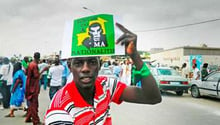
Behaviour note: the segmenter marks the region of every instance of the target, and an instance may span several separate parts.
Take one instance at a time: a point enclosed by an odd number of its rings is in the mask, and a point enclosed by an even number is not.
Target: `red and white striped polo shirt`
[[[113,102],[120,104],[121,102],[119,99],[123,91],[126,87],[126,84],[119,82],[116,80],[112,78],[100,77],[98,77],[95,83],[95,91],[94,104],[93,106],[87,103],[80,94],[76,87],[75,83],[73,82],[70,83],[65,86],[56,93],[48,109],[45,117],[45,121],[46,125],[56,125],[61,124],[70,125],[74,124],[75,125],[110,125],[112,124],[109,109],[110,111],[110,103]]]

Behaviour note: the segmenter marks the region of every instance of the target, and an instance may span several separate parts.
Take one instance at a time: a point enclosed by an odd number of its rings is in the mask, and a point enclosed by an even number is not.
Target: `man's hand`
[[[41,79],[41,74],[45,71],[49,70],[50,66],[45,67],[40,73],[40,75],[39,79]]]
[[[126,53],[130,56],[132,56],[136,51],[137,53],[136,45],[137,39],[137,35],[131,32],[122,25],[118,23],[116,23],[116,25],[124,34],[118,38],[117,42],[115,43],[118,44],[125,45]]]
[[[45,71],[49,70],[50,66],[49,65],[47,66],[42,70]]]
[[[147,104],[155,104],[161,102],[161,97],[160,92],[157,86],[156,82],[154,78],[150,73],[147,77],[141,76],[141,83],[142,87],[141,88],[130,86],[126,87],[123,92],[122,97],[121,95],[120,100],[126,101],[129,102]],[[117,44],[121,43],[119,44],[125,45],[126,52],[131,58],[135,66],[137,71],[140,71],[143,67],[145,65],[142,60],[138,52],[137,51],[136,42],[137,44],[137,35],[131,32],[119,23],[116,23],[116,25],[124,34],[121,36],[119,38],[116,43]],[[147,71],[146,67],[144,70]]]

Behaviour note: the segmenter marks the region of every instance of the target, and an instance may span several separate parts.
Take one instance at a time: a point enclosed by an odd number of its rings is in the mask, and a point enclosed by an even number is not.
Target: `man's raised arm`
[[[147,66],[143,62],[138,52],[136,47],[137,39],[137,35],[131,32],[125,28],[125,27],[118,23],[116,23],[116,25],[124,34],[117,40],[116,44],[123,44],[125,45],[126,53],[129,55],[133,62],[136,68],[134,71],[134,76],[135,78],[140,80],[141,82],[141,88],[132,86],[130,86],[124,89],[124,91],[120,99],[127,102],[139,103],[148,104],[153,104],[160,103],[162,99],[161,100],[161,95],[155,80]]]

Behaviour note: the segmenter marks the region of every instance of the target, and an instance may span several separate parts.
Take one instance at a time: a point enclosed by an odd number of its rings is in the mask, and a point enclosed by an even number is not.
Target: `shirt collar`
[[[78,90],[74,81],[73,80],[70,84],[69,88],[71,89],[68,89],[73,101],[75,106],[78,107],[83,107],[87,106],[89,106],[87,107],[92,106],[86,102],[81,95]],[[103,90],[103,86],[101,84],[104,79],[105,81],[105,78],[101,77],[102,78],[98,77],[95,82],[95,97],[93,97],[97,100],[99,100],[99,97],[104,93]]]

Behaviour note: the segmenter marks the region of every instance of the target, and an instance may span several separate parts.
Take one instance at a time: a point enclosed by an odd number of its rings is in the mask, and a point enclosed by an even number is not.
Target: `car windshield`
[[[174,75],[175,76],[179,75],[179,73],[173,69],[158,69],[157,71],[159,76],[160,75]]]

